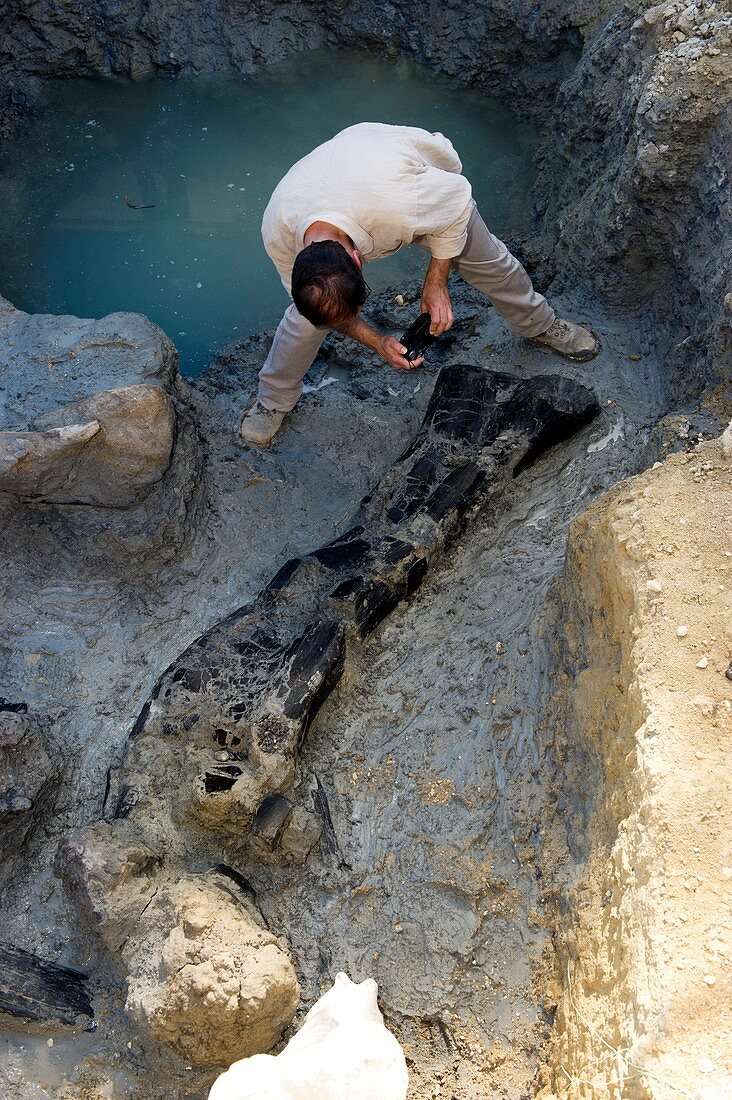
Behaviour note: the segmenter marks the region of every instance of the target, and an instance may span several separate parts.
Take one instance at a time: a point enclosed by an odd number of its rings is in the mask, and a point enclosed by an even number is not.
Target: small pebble
[[[662,586],[660,582],[656,580],[652,579],[646,582],[646,587],[649,592],[658,594],[662,592]]]
[[[705,655],[697,662],[696,667],[699,669],[706,669],[708,665],[708,659]]]
[[[688,919],[688,915],[683,911],[679,911],[679,919],[682,923],[686,923]]]
[[[698,1065],[699,1070],[703,1073],[710,1073],[714,1072],[716,1068],[715,1063],[708,1058],[703,1058],[699,1060]]]
[[[215,758],[217,761],[224,762],[230,760],[230,754],[227,750],[223,750],[215,753]]]
[[[704,983],[711,988],[716,982],[716,978],[712,975],[706,974],[703,978]]]
[[[53,1038],[48,1038],[47,1041],[47,1045],[50,1049],[54,1046],[54,1042]]]
[[[401,307],[404,306],[405,302],[403,295],[399,294],[395,296],[395,300],[396,304]]]
[[[684,625],[681,625],[677,627],[676,633],[679,638],[685,637],[688,633],[688,626]]]
[[[634,362],[637,362],[641,360],[641,356],[637,354],[629,354],[629,359]]]
[[[500,655],[504,652],[504,648],[503,643],[499,641],[495,643],[495,648],[496,654]]]

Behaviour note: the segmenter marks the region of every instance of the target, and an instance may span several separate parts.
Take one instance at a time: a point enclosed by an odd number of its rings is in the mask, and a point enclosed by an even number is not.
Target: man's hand
[[[335,330],[356,340],[382,357],[388,364],[396,369],[410,370],[421,365],[424,361],[424,356],[410,362],[406,357],[406,347],[395,338],[381,333],[371,327],[360,316],[356,315],[341,325],[333,326]]]
[[[380,356],[391,366],[397,369],[410,370],[421,365],[424,361],[424,357],[420,357],[414,360],[408,360],[406,357],[406,347],[402,344],[394,337],[381,335],[379,344],[375,349]]]
[[[434,336],[439,336],[452,326],[454,319],[449,292],[447,288],[447,280],[452,264],[452,259],[440,260],[432,257],[425,280],[421,300],[421,311],[430,313],[431,318],[430,333]]]

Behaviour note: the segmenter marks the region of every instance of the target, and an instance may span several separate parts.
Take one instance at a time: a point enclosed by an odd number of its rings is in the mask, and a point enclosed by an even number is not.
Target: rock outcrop
[[[4,404],[0,412],[0,493],[43,503],[92,505],[120,509],[140,503],[163,477],[170,465],[175,436],[175,413],[171,396],[177,368],[177,356],[171,343],[157,327],[140,315],[116,314],[98,321],[25,314],[0,298],[0,384],[12,379],[12,387],[2,386]]]
[[[728,189],[732,171],[732,15],[724,2],[687,3],[683,0],[666,3],[623,3],[590,39],[575,70],[561,86],[539,156],[541,171],[534,191],[537,210],[554,253],[553,264],[564,280],[593,284],[625,305],[650,307],[656,316],[656,341],[667,346],[666,373],[677,394],[694,399],[732,381],[732,219]]]

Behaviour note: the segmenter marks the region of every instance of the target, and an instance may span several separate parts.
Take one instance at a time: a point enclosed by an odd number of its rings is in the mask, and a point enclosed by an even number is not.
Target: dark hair
[[[355,315],[366,299],[368,291],[360,269],[341,244],[335,241],[328,240],[310,244],[297,255],[292,272],[292,298],[299,312],[316,327],[332,326],[344,322]]]

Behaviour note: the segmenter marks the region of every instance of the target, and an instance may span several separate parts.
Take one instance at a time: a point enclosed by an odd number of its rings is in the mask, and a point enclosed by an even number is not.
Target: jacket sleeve
[[[449,173],[462,173],[462,163],[457,153],[449,139],[439,132],[432,133],[418,128],[411,128],[414,147],[426,165],[430,165]]]
[[[474,207],[471,185],[463,175],[429,166],[418,176],[418,206],[417,217],[418,227],[414,238],[419,238],[419,242],[435,259],[454,259],[464,251],[467,239],[467,227]]]

